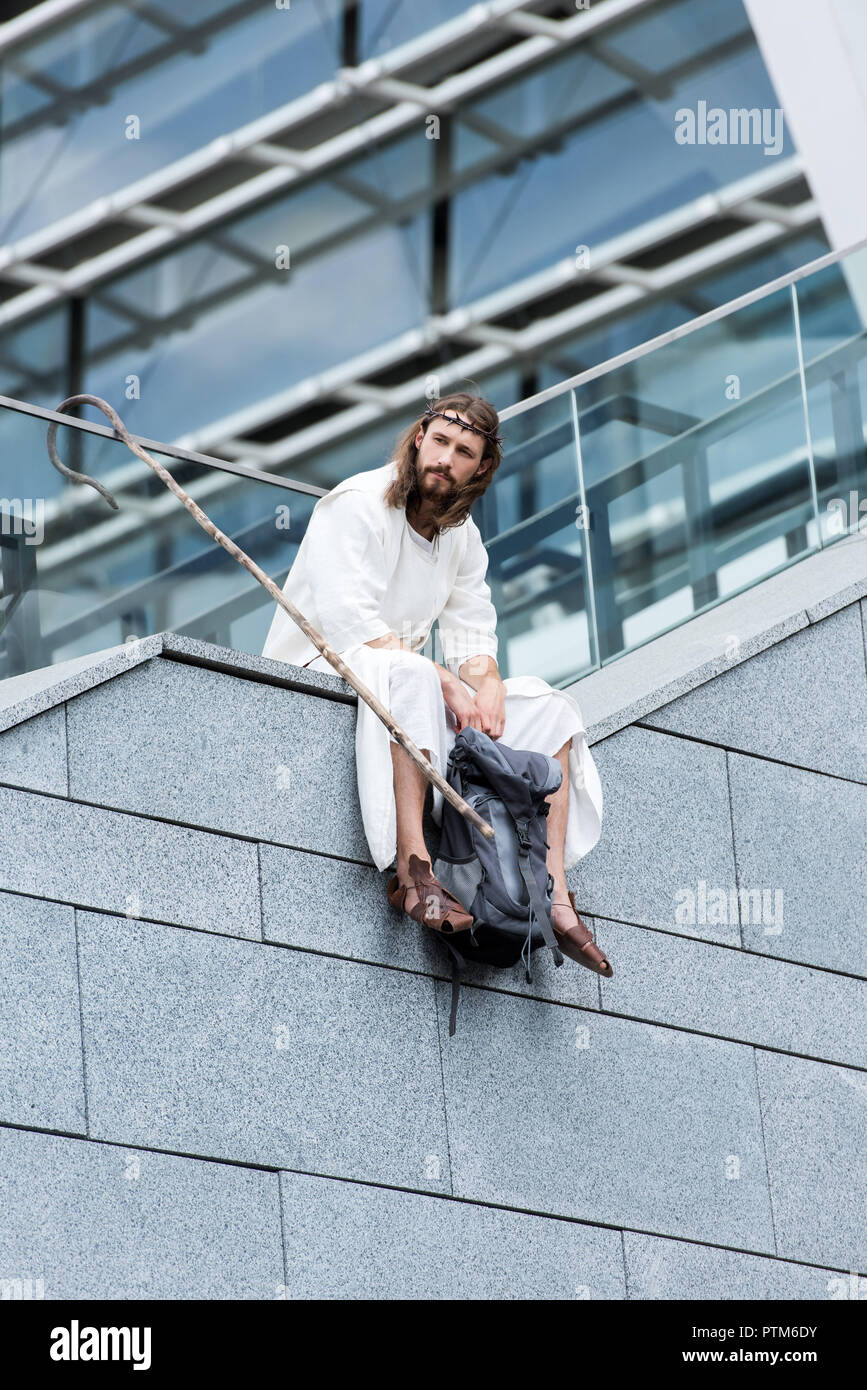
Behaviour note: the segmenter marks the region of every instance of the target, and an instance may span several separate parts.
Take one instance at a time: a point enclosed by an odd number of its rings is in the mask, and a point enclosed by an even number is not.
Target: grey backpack
[[[513,749],[469,726],[457,734],[448,761],[447,781],[494,828],[496,838],[490,841],[444,798],[441,837],[433,872],[443,886],[455,895],[475,920],[472,928],[442,938],[452,957],[452,991],[449,1036],[454,1036],[463,959],[506,969],[524,960],[527,983],[531,983],[530,954],[544,944],[551,949],[557,968],[564,962],[551,925],[554,880],[547,868],[546,818],[550,807],[545,798],[560,787],[563,768],[555,758],[532,751]]]

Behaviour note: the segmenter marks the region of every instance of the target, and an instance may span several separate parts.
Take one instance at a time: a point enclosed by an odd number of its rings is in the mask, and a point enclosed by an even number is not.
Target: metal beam
[[[175,57],[181,47],[196,53],[203,51],[207,39],[237,23],[260,6],[262,0],[239,0],[235,5],[225,7],[190,27],[177,24],[162,11],[162,30],[172,29],[172,38],[165,38],[124,60],[112,62],[94,77],[76,86],[70,86],[51,78],[37,67],[30,67],[26,51],[18,53],[28,39],[22,39],[9,49],[6,61],[12,69],[21,73],[27,82],[50,93],[54,100],[53,104],[41,104],[37,109],[24,112],[16,118],[9,117],[4,126],[4,138],[7,143],[46,125],[67,123],[69,112],[104,104],[108,90],[120,88],[123,84]],[[157,24],[156,12],[135,0],[113,0],[118,9],[123,6]],[[78,16],[73,13],[65,26],[72,31]],[[95,0],[103,8],[106,0]],[[69,35],[73,45],[75,35]]]
[[[547,37],[558,43],[563,41],[563,20],[554,20],[548,17],[520,10],[504,16],[497,21],[500,27],[515,33],[526,35]]]
[[[114,219],[127,208],[141,201],[151,201],[185,186],[190,181],[236,158],[252,145],[287,134],[319,117],[331,118],[362,91],[365,83],[413,69],[416,64],[447,52],[455,45],[489,29],[497,16],[519,8],[526,0],[492,0],[488,5],[477,5],[460,16],[356,69],[357,80],[353,86],[345,76],[319,85],[310,92],[246,124],[153,173],[27,236],[0,252],[0,269],[10,259],[33,259]],[[656,0],[633,0],[641,7]],[[0,53],[4,29],[18,22],[0,28]]]
[[[40,35],[43,30],[55,31],[57,26],[84,13],[103,0],[44,0],[44,3],[35,6],[0,26],[0,55],[14,46],[28,41]]]
[[[787,207],[780,206],[759,198],[745,200],[739,204],[735,213],[752,221],[775,221],[785,228],[797,225],[797,212]]]
[[[801,175],[800,161],[794,159],[770,169],[764,169],[710,195],[706,195],[596,247],[590,271],[578,271],[572,258],[561,260],[504,288],[429,320],[424,327],[398,335],[395,339],[319,373],[184,438],[192,448],[194,438],[201,447],[259,429],[274,420],[324,398],[350,382],[388,370],[445,340],[462,338],[475,327],[531,306],[534,301],[547,298],[571,284],[603,275],[609,265],[636,258],[661,243],[672,239],[706,222],[727,215],[744,199],[789,183]],[[581,305],[588,324],[608,313],[609,295],[602,295]],[[647,289],[621,283],[620,291],[629,293],[623,304],[635,302]],[[812,221],[816,214],[810,203],[808,216]],[[670,283],[677,287],[677,275]]]
[[[122,220],[133,208],[156,199],[249,150],[345,103],[353,94],[372,88],[392,73],[419,62],[418,43],[404,45],[382,59],[373,60],[330,83],[245,126],[158,172],[0,250],[0,276],[17,263],[28,262],[107,222]],[[44,284],[0,306],[0,327],[42,311],[68,293],[81,293],[93,284],[273,194],[302,178],[323,171],[380,141],[403,132],[419,119],[418,88],[413,98],[328,139],[307,152],[307,167],[273,167],[181,214],[181,222],[154,228],[65,272],[65,290]],[[537,35],[440,82],[427,92],[429,108],[447,110],[536,64],[565,44],[574,45],[659,0],[603,0],[591,10],[562,21],[562,41]],[[467,34],[488,28],[496,19],[521,7],[513,0],[488,0],[488,4],[473,7],[459,21]],[[457,20],[430,31],[431,51],[454,45]]]

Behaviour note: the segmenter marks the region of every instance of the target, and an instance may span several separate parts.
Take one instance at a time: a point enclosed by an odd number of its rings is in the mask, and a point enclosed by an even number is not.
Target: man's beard
[[[434,486],[426,487],[424,494],[420,485],[419,463],[417,459],[413,462],[412,475],[412,481],[407,504],[418,506],[423,500],[430,503],[435,516],[440,516],[456,502],[460,491],[449,477],[443,480],[443,486]],[[426,472],[428,476],[432,476],[430,468]]]

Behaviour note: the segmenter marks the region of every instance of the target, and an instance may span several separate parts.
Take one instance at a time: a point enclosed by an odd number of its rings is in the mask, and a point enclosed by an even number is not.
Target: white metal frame
[[[409,128],[424,113],[442,112],[534,64],[553,51],[582,42],[659,0],[602,0],[566,21],[546,21],[546,33],[538,33],[428,89],[394,80],[421,60],[445,52],[467,36],[496,26],[509,28],[527,0],[488,0],[424,35],[354,69],[342,69],[335,81],[325,83],[292,102],[107,197],[97,199],[79,211],[0,249],[0,273],[29,287],[0,306],[0,327],[8,327],[198,232],[311,174],[321,173],[351,155]],[[393,101],[391,108],[303,152],[274,147],[269,141],[343,106],[359,93]],[[205,173],[241,156],[270,166],[264,171],[181,214],[160,207],[153,202]],[[120,220],[147,227],[147,231],[62,273],[37,263],[39,257],[106,223]]]

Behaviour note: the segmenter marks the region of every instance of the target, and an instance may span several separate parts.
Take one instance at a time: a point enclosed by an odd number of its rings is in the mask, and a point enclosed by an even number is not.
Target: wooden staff
[[[102,398],[87,393],[68,397],[57,408],[57,413],[67,412],[71,406],[87,403],[98,407],[111,422],[117,435],[134,454],[150,466],[212,538],[224,547],[268,592],[284,609],[331,665],[370,707],[427,778],[458,811],[488,839],[494,839],[494,830],[448,783],[395,721],[385,707],[304,617],[260,567],[212,522],[164,467],[147,453],[129,432],[115,410]],[[76,484],[88,484],[97,490],[114,510],[120,510],[117,501],[99,481],[67,467],[58,456],[56,445],[58,422],[51,422],[47,436],[47,450],[52,463],[63,475]]]

